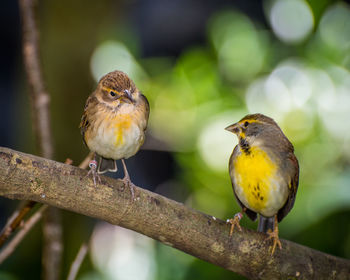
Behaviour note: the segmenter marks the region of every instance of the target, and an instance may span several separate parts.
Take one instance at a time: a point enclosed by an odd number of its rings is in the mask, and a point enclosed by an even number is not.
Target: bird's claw
[[[227,223],[231,224],[231,227],[229,236],[231,237],[233,233],[235,226],[240,230],[238,231],[242,231],[242,229],[240,225],[240,221],[243,216],[243,214],[239,212],[234,215],[234,218],[229,219],[228,218]]]
[[[100,183],[101,183],[101,179],[96,170],[97,170],[97,161],[95,160],[91,160],[89,163],[90,170],[89,171],[87,175],[86,174],[87,178],[91,173],[92,175],[95,188],[96,186],[97,188],[96,177],[98,181]]]
[[[132,183],[129,176],[125,175],[123,179],[122,180],[125,186],[128,186],[130,189],[131,194],[131,198],[133,201],[135,196],[134,189],[135,185]]]
[[[272,245],[269,249],[270,252],[271,250],[271,257],[274,254],[277,244],[279,248],[282,249],[282,245],[279,239],[278,234],[278,229],[276,226],[275,229],[273,231],[269,231],[267,232],[268,236],[267,240],[273,239],[273,243]]]

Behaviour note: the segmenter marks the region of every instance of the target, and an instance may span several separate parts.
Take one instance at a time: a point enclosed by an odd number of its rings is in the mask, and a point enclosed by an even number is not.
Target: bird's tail
[[[274,225],[275,221],[274,217],[265,217],[261,215],[259,215],[258,232],[260,232],[267,233],[269,229],[272,231],[274,230]]]
[[[97,170],[98,174],[102,174],[109,171],[112,172],[116,172],[117,170],[117,168],[116,161],[112,159],[107,159],[103,157],[99,157],[98,166]]]

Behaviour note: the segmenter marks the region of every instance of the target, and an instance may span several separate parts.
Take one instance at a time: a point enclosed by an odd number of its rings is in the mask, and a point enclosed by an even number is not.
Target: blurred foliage
[[[280,225],[280,236],[328,253],[350,258],[350,121],[350,6],[344,2],[314,1],[289,1],[288,12],[293,15],[293,7],[308,19],[299,21],[294,31],[293,18],[283,14],[287,8],[278,6],[281,1],[264,1],[264,11],[271,30],[236,10],[225,9],[208,18],[206,43],[184,49],[179,57],[142,57],[138,38],[122,11],[126,4],[117,2],[112,10],[110,1],[106,0],[95,6],[85,5],[84,1],[41,2],[42,50],[45,74],[52,99],[52,112],[58,161],[70,156],[78,162],[87,152],[81,143],[78,127],[80,117],[87,94],[94,88],[91,76],[97,81],[103,74],[116,68],[127,72],[149,99],[151,106],[149,129],[152,135],[166,144],[172,152],[180,171],[170,180],[164,183],[164,187],[184,186],[190,190],[185,202],[189,206],[222,219],[231,217],[240,210],[233,196],[227,168],[228,159],[238,140],[223,129],[235,122],[248,113],[260,112],[275,118],[294,145],[301,169],[299,190],[294,208]],[[139,269],[143,279],[243,279],[236,275],[158,243],[143,247],[135,241],[128,248],[147,248],[144,257],[154,259],[155,264],[153,273]],[[93,225],[81,223],[75,234],[70,220],[67,225],[65,272],[67,270],[82,240],[81,234]],[[91,261],[83,266],[80,279],[111,279],[113,274],[107,273],[108,267],[98,269],[93,255]],[[22,249],[9,260],[1,273],[1,279],[16,279],[19,254],[25,260],[26,254]],[[241,225],[255,229],[257,224],[244,217]],[[117,263],[114,269],[123,269],[123,262]],[[33,244],[22,244],[35,252]],[[133,279],[126,275],[114,279]],[[79,9],[84,4],[84,18]],[[91,77],[88,72],[90,60]]]

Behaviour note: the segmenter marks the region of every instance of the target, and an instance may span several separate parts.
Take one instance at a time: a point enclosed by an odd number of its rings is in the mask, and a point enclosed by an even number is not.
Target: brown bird
[[[136,154],[145,140],[145,129],[146,131],[150,110],[148,100],[136,87],[133,81],[124,73],[120,71],[114,71],[107,74],[100,79],[96,89],[88,98],[85,105],[80,127],[84,142],[94,154],[94,159],[89,163],[90,169],[89,173],[93,175],[94,184],[96,187],[96,178],[100,179],[98,174],[102,174],[108,171],[117,172],[116,160],[122,159],[124,171],[124,183],[129,185],[133,197],[134,195],[133,184],[130,179],[124,160]]]
[[[234,149],[229,162],[229,171],[235,196],[242,209],[242,213],[237,213],[233,219],[228,220],[231,225],[230,236],[236,226],[241,230],[239,222],[245,212],[250,219],[255,221],[259,213],[259,220],[258,231],[269,234],[269,239],[273,239],[273,244],[271,252],[273,254],[277,245],[282,248],[278,235],[278,224],[289,212],[293,207],[297,191],[299,178],[299,168],[298,161],[294,154],[294,150],[293,146],[273,119],[261,114],[254,114],[246,116],[238,122],[225,128],[239,137],[239,143]]]

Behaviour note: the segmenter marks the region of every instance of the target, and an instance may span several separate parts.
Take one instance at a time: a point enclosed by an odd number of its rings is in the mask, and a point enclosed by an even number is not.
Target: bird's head
[[[276,131],[276,130],[281,131],[277,124],[273,119],[262,114],[251,114],[246,116],[239,121],[225,128],[227,130],[237,135],[241,144],[241,142],[247,143],[251,145],[258,140],[260,141],[267,140],[267,135],[269,135],[269,132]]]
[[[121,106],[125,104],[133,104],[137,103],[139,99],[141,94],[137,88],[132,80],[124,73],[120,71],[114,71],[107,74],[101,78],[98,85],[95,93],[97,98],[102,102],[106,103],[111,106],[116,107]]]

